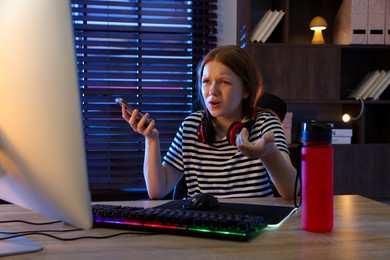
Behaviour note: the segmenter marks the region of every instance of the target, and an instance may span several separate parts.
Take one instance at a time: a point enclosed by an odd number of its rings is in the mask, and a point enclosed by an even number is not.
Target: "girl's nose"
[[[209,95],[218,95],[219,93],[219,86],[218,82],[214,81],[213,81],[210,87],[209,91]]]

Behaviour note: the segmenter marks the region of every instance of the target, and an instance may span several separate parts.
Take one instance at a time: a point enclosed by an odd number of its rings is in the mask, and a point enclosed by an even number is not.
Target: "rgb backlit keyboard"
[[[230,214],[205,211],[159,208],[149,208],[131,207],[112,205],[96,204],[92,206],[94,227],[99,227],[125,229],[139,231],[194,236],[222,239],[245,241],[248,240],[265,228],[266,226],[262,217],[240,214]]]

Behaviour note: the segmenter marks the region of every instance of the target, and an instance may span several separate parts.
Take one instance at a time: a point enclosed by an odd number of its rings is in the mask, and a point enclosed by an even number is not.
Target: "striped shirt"
[[[177,133],[167,153],[164,158],[164,162],[184,173],[189,196],[199,193],[210,193],[219,198],[250,197],[274,197],[274,192],[270,178],[265,167],[260,159],[253,159],[246,156],[236,147],[228,143],[226,137],[220,140],[216,140],[212,146],[203,143],[199,140],[198,133],[199,126],[203,117],[203,113],[199,111],[191,114],[184,120]],[[279,121],[275,116],[268,112],[260,111],[257,115],[256,121],[250,133],[249,141],[253,142],[257,140],[267,132],[273,131],[275,138],[275,143],[279,150],[283,152],[289,153],[284,133],[281,125]]]

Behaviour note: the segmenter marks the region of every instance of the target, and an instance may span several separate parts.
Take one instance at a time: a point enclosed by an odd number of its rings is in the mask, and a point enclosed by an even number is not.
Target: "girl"
[[[256,64],[250,56],[242,49],[236,46],[221,46],[210,51],[198,66],[197,85],[199,94],[204,110],[192,113],[182,123],[166,155],[162,161],[160,149],[159,134],[153,119],[147,128],[142,127],[150,115],[146,113],[138,123],[136,122],[137,110],[130,116],[126,109],[122,106],[122,116],[129,123],[133,130],[145,136],[146,147],[144,161],[144,174],[149,197],[153,199],[162,198],[171,191],[179,180],[184,176],[186,181],[189,196],[199,193],[210,193],[219,198],[250,197],[256,196],[267,197],[274,197],[274,187],[281,196],[286,199],[293,199],[296,171],[291,163],[283,129],[277,117],[271,112],[259,107],[258,103],[263,91],[261,77]]]

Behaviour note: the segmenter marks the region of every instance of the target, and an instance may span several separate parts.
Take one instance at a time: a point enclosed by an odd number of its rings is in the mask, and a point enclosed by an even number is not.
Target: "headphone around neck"
[[[212,121],[211,116],[208,115],[208,112],[204,113],[204,115],[199,127],[198,136],[200,141],[205,144],[212,145],[215,141],[215,130]],[[245,122],[237,121],[232,123],[228,128],[226,134],[227,139],[230,144],[236,146],[236,141],[235,143],[236,136],[240,133],[243,128],[247,128],[249,132],[250,132],[255,122],[256,118],[256,113],[254,112],[249,120]]]

